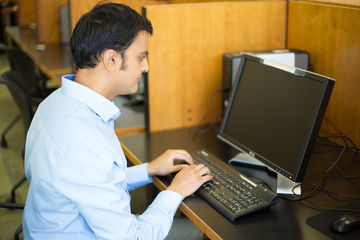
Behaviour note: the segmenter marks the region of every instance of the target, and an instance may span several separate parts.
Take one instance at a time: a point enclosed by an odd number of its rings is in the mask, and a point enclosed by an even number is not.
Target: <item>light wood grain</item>
[[[351,6],[360,6],[360,0],[299,0],[302,1],[318,3],[323,3],[336,5]]]
[[[59,12],[60,6],[67,6],[67,0],[36,0],[37,25],[38,33],[38,39],[39,43],[45,43],[43,44],[54,43],[60,43],[60,16]]]
[[[355,8],[303,2],[290,2],[289,7],[289,15],[288,48],[294,47],[308,52],[310,56],[310,61],[314,67],[313,71],[336,79],[335,85],[326,114],[327,117],[342,131],[353,140],[359,147],[360,143],[360,84],[359,82],[360,70],[359,64],[360,60],[360,8]],[[334,132],[336,131],[324,120],[322,130]]]
[[[121,137],[131,135],[143,133],[145,132],[145,126],[140,126],[138,127],[133,127],[123,128],[115,129],[115,132],[118,137]]]
[[[260,1],[258,0],[169,0],[169,4],[182,4],[197,3],[201,3],[218,2],[225,2],[238,1],[236,2],[243,1]],[[263,1],[275,1],[273,0],[260,0]]]
[[[259,50],[281,48],[285,47],[286,1],[247,1],[245,2],[231,2],[192,4],[171,4],[159,6],[146,6],[146,15],[152,22],[154,29],[154,35],[150,38],[149,49],[149,72],[148,76],[149,112],[149,131],[157,131],[196,125],[207,115],[213,121],[215,113],[210,106],[210,94],[222,86],[222,56],[224,52],[247,50]],[[214,100],[215,107],[221,110],[221,94],[216,94]]]
[[[70,7],[71,25],[72,29],[73,29],[80,18],[81,16],[91,10],[99,1],[100,0],[70,0]],[[137,1],[131,0],[114,0],[110,2],[117,3],[121,3],[126,5],[132,8],[141,14],[141,10],[142,6],[147,5],[161,4],[165,4],[169,2],[165,0],[135,0]]]
[[[18,2],[19,9],[18,12],[18,22],[19,26],[27,26],[30,24],[35,24],[36,22],[36,10],[35,5],[36,7],[35,1],[37,0],[17,0]]]

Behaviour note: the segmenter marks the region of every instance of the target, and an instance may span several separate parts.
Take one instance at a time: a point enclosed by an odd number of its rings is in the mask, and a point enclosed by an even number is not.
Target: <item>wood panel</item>
[[[38,39],[39,43],[45,43],[43,44],[52,43],[60,43],[60,17],[59,10],[60,6],[67,6],[67,0],[36,0],[37,27],[38,31]]]
[[[36,4],[35,1],[37,0],[17,0],[18,2],[19,9],[18,10],[18,22],[19,26],[27,26],[31,24],[35,24],[36,22],[36,7],[35,9]]]
[[[359,65],[360,59],[360,8],[356,8],[304,2],[289,2],[289,9],[288,38],[288,48],[297,48],[308,52],[315,72],[334,78],[336,81],[335,85],[326,114],[330,120],[359,146],[360,142],[360,81],[359,83],[360,69]],[[324,120],[322,130],[330,131],[334,132],[334,129]]]
[[[71,25],[72,29],[74,28],[77,22],[83,14],[84,14],[91,10],[100,0],[86,0],[88,1],[80,0],[70,0],[70,7]],[[164,4],[168,3],[168,1],[164,0],[135,0],[137,1],[131,0],[114,0],[110,2],[117,3],[121,3],[127,5],[135,10],[139,13],[141,14],[141,7],[145,5]]]
[[[148,126],[150,131],[156,131],[198,125],[206,114],[213,121],[215,115],[210,103],[210,96],[213,91],[222,87],[222,57],[223,53],[232,51],[257,50],[285,48],[286,12],[286,1],[241,1],[239,2],[204,3],[194,4],[171,4],[159,6],[149,6],[145,7],[146,15],[152,22],[154,29],[154,33],[149,42],[149,63],[148,86],[149,122]],[[216,109],[221,109],[221,94],[215,94],[214,102]]]
[[[169,0],[169,3],[172,4],[181,4],[196,3],[200,3],[217,2],[221,2],[238,1],[260,1],[258,0]],[[259,0],[262,1],[275,1],[273,0]]]
[[[360,6],[360,0],[299,0],[302,1],[314,2],[321,3],[325,3],[339,5],[356,6]]]
[[[141,126],[139,127],[135,127],[119,128],[115,129],[115,132],[118,137],[119,137],[122,136],[120,137],[131,135],[143,133],[145,132],[145,126]]]

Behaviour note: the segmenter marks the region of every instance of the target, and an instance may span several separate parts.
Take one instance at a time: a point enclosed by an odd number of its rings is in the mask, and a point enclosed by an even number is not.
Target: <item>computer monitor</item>
[[[335,82],[333,79],[304,70],[263,59],[244,53],[235,84],[230,95],[229,102],[220,127],[218,138],[239,150],[241,153],[239,158],[250,158],[259,161],[278,174],[278,187],[277,192],[291,194],[293,190],[294,183],[302,182],[307,165],[312,153],[313,147]],[[279,183],[280,179],[285,180],[285,186]]]

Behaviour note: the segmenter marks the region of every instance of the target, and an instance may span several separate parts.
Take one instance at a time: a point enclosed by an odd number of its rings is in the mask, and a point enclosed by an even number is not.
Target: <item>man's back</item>
[[[82,204],[86,204],[86,199],[93,202],[99,196],[87,190],[88,185],[114,181],[117,178],[126,189],[126,177],[125,173],[126,161],[112,126],[113,121],[105,122],[96,111],[102,111],[101,117],[114,112],[118,116],[117,108],[106,110],[102,106],[99,110],[95,105],[91,106],[85,104],[81,99],[86,99],[87,92],[91,90],[71,81],[66,81],[63,87],[57,90],[41,104],[34,118],[27,137],[25,161],[25,169],[27,177],[31,183],[24,213],[24,231],[26,235],[28,226],[39,231],[50,231],[53,237],[55,232],[67,233],[81,232],[86,235],[92,231],[80,211]],[[103,157],[86,156],[90,151],[84,148],[100,148],[99,154]],[[74,86],[86,92],[78,91],[73,95]],[[36,215],[40,215],[36,222],[30,221]],[[100,198],[98,204],[103,204]],[[117,171],[119,167],[124,171]],[[123,200],[130,200],[128,196]],[[113,157],[107,158],[107,154]]]

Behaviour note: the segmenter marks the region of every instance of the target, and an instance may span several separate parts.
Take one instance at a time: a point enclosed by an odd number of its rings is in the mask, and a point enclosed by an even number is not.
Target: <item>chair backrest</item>
[[[39,79],[37,74],[36,67],[33,61],[28,54],[27,54],[19,48],[17,47],[8,46],[4,47],[2,45],[1,49],[2,48],[8,56],[9,63],[11,70],[18,72],[25,80],[25,88],[28,93],[29,97],[41,97],[41,92],[39,86]]]
[[[18,72],[25,80],[26,85],[25,86],[29,96],[34,97],[43,98],[41,90],[43,87],[42,85],[44,84],[41,80],[39,72],[34,62],[28,54],[18,47],[1,45],[0,49],[4,51],[7,54],[11,70]]]
[[[32,119],[34,115],[34,111],[32,107],[31,102],[26,90],[25,85],[25,81],[21,75],[17,72],[11,70],[4,73],[0,76],[0,83],[6,84],[6,85],[16,104],[20,112],[21,118],[22,116],[24,127],[25,133],[25,135],[28,130]]]

